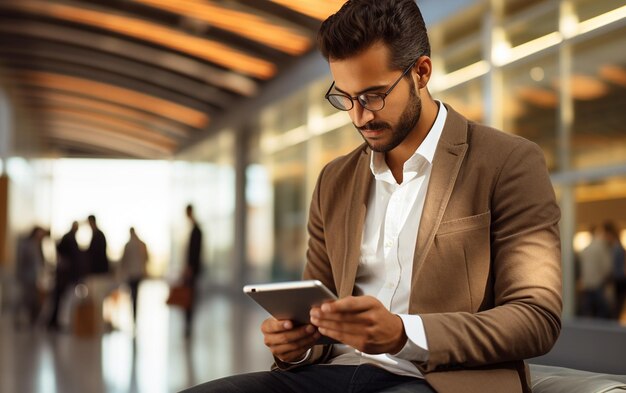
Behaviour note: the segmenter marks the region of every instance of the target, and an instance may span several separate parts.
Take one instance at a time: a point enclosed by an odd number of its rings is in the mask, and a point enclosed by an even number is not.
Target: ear
[[[431,76],[432,72],[432,64],[431,59],[427,56],[421,56],[417,61],[413,68],[412,73],[416,74],[416,84],[420,90],[421,89],[426,88]]]

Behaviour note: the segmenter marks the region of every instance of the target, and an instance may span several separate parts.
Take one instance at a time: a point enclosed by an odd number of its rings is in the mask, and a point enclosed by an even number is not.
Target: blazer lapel
[[[412,289],[415,287],[419,273],[443,217],[467,149],[467,120],[455,111],[446,105],[448,112],[446,122],[435,153],[431,175],[429,183],[417,238],[412,275]]]
[[[352,203],[350,203],[346,217],[344,230],[345,236],[345,251],[341,284],[338,294],[340,298],[352,295],[357,271],[359,263],[363,229],[369,197],[369,193],[373,178],[370,168],[370,148],[364,148],[358,160],[352,181]]]

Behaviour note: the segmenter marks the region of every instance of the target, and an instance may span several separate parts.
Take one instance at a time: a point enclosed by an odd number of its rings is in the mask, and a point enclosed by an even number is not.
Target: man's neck
[[[422,110],[420,118],[415,128],[400,145],[385,154],[385,160],[398,184],[401,184],[403,180],[403,170],[404,164],[415,152],[427,136],[435,121],[439,110],[438,103],[429,96],[422,101]]]

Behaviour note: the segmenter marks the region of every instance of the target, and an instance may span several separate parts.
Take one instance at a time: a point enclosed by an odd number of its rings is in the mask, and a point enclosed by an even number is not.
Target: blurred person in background
[[[148,258],[148,252],[146,244],[140,239],[133,227],[129,229],[130,235],[129,239],[124,248],[123,254],[120,263],[120,273],[122,280],[126,282],[129,287],[131,294],[133,321],[134,326],[136,330],[138,303],[138,290],[141,282],[145,277]]]
[[[616,319],[620,319],[626,297],[626,252],[622,244],[619,236],[619,232],[614,222],[605,222],[603,225],[604,229],[610,249],[613,263],[612,279],[615,293],[614,310],[614,315]]]
[[[49,235],[50,232],[39,226],[35,226],[27,236],[23,237],[18,240],[17,252],[16,277],[18,285],[18,297],[15,304],[14,322],[16,327],[21,326],[23,312],[26,312],[27,321],[29,326],[34,326],[37,320],[39,314],[41,302],[40,297],[39,279],[45,263],[42,247],[42,243],[44,238]]]
[[[72,289],[84,276],[86,272],[82,262],[82,252],[79,247],[76,238],[76,234],[79,228],[78,221],[73,221],[70,230],[63,236],[57,245],[57,261],[55,279],[55,286],[53,296],[53,306],[51,315],[48,324],[49,329],[59,329],[58,315],[62,299],[68,289]]]
[[[580,271],[579,286],[581,299],[579,312],[580,316],[588,317],[611,318],[611,310],[609,302],[606,295],[607,285],[609,284],[613,266],[612,256],[606,232],[603,226],[592,227],[592,238],[590,244],[580,252],[579,257]]]
[[[202,232],[198,224],[194,214],[194,210],[192,205],[188,204],[185,210],[187,218],[192,226],[187,247],[185,267],[183,273],[183,283],[191,289],[191,303],[185,312],[185,325],[184,332],[186,339],[191,336],[193,325],[193,318],[198,295],[197,284],[201,268],[202,242]]]
[[[87,252],[90,270],[89,268],[89,274],[105,274],[109,272],[109,260],[107,254],[107,244],[105,235],[97,226],[96,218],[94,215],[88,216],[88,222],[92,231],[92,237]]]
[[[113,328],[112,323],[108,320],[105,321],[103,317],[103,303],[107,296],[113,292],[117,286],[115,280],[110,274],[109,259],[107,253],[107,242],[104,234],[97,225],[96,217],[93,214],[88,217],[88,222],[92,230],[92,237],[88,248],[86,254],[89,270],[89,274],[85,280],[88,290],[88,301],[92,302],[94,308],[95,328],[95,332],[110,332]]]
[[[308,222],[309,239],[303,278],[321,280],[340,299],[310,308],[310,324],[295,326],[293,321],[268,318],[261,325],[264,342],[276,360],[272,371],[235,375],[192,388],[189,392],[316,392],[530,393],[529,370],[524,360],[549,352],[560,333],[562,308],[559,222],[560,214],[542,150],[531,141],[469,121],[448,105],[431,97],[428,86],[434,68],[425,23],[415,0],[350,0],[321,24],[317,42],[334,78],[324,97],[336,108],[345,111],[366,143],[327,164],[320,173],[311,200]],[[339,341],[331,345],[314,345],[321,334]]]

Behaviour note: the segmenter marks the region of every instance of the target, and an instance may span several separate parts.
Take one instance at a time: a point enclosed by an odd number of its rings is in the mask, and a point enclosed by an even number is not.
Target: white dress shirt
[[[375,296],[387,309],[401,317],[408,339],[403,349],[396,354],[384,354],[372,355],[360,352],[346,345],[334,345],[330,363],[345,365],[374,364],[396,374],[408,376],[424,377],[410,361],[425,361],[428,357],[428,346],[421,317],[408,314],[414,254],[419,225],[424,205],[435,152],[447,115],[447,110],[441,102],[437,101],[439,109],[435,122],[424,140],[410,158],[404,163],[402,184],[397,183],[385,161],[385,154],[373,152],[370,166],[375,179],[371,187],[361,246],[361,254],[355,284],[355,294]]]

